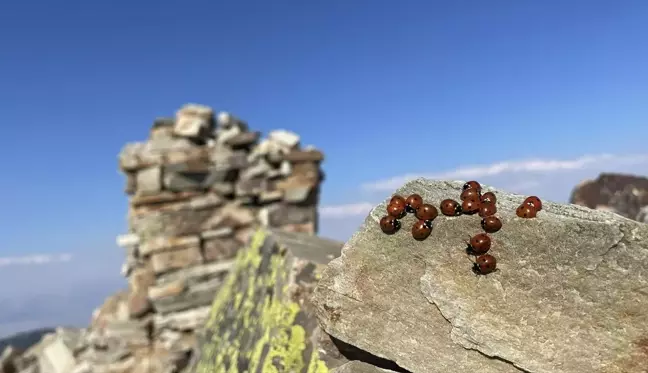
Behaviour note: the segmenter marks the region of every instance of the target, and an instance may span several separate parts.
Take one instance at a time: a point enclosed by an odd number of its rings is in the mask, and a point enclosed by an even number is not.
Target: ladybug
[[[430,204],[422,204],[416,212],[416,216],[418,219],[431,222],[432,221],[438,216],[438,211],[436,207]]]
[[[491,240],[487,233],[479,233],[471,238],[467,246],[466,251],[468,254],[479,255],[484,254],[490,250],[491,246]]]
[[[477,199],[467,199],[465,200],[464,200],[461,206],[462,210],[463,213],[468,214],[473,214],[479,211],[480,205],[480,201]]]
[[[484,203],[488,203],[495,204],[497,200],[497,199],[494,193],[492,192],[485,192],[481,197],[481,202]]]
[[[421,196],[418,194],[411,194],[406,200],[406,208],[407,212],[413,213],[423,204],[423,200]]]
[[[405,205],[406,203],[405,198],[399,195],[393,195],[389,203],[390,205],[393,204],[400,204]]]
[[[523,204],[519,206],[516,210],[516,215],[521,218],[535,218],[537,213],[536,209],[532,205],[523,203]]]
[[[388,215],[383,217],[382,217],[380,221],[380,226],[382,231],[387,234],[393,234],[397,232],[401,227],[401,225],[400,221],[395,218],[394,216]]]
[[[478,257],[473,265],[473,272],[480,275],[486,275],[496,270],[496,266],[497,262],[494,256],[487,254],[485,254]]]
[[[536,196],[529,196],[531,197],[528,197],[524,200],[524,204],[529,204],[531,205],[538,211],[542,210],[542,203],[540,199]]]
[[[405,206],[404,204],[392,203],[387,206],[387,211],[388,215],[393,216],[398,219],[402,218],[406,215]]]
[[[464,184],[462,189],[465,191],[466,190],[471,189],[475,189],[479,192],[481,192],[481,185],[476,181],[469,181]]]
[[[470,188],[472,189],[467,189],[462,192],[459,198],[463,201],[467,199],[480,199],[481,197],[480,192],[476,189],[474,189]]]
[[[493,215],[497,212],[497,208],[495,204],[489,203],[485,203],[487,204],[481,204],[479,211],[479,215],[481,218]]]
[[[447,216],[457,216],[461,214],[462,212],[462,208],[460,204],[456,201],[451,199],[444,199],[440,204],[440,209],[443,214]]]
[[[488,233],[494,233],[498,231],[502,228],[502,223],[500,219],[495,216],[490,215],[492,216],[487,216],[482,219],[481,224],[483,230]]]
[[[423,220],[419,220],[413,224],[411,231],[413,238],[419,241],[425,240],[430,234],[432,230],[432,225]]]

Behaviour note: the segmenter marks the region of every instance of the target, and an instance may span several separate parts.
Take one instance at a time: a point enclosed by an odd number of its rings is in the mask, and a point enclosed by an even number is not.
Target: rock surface
[[[214,114],[214,110],[204,105],[189,104],[180,108],[173,117],[155,119],[146,142],[126,144],[119,155],[119,165],[126,178],[125,192],[129,195],[128,232],[117,238],[117,243],[125,249],[125,259],[121,272],[128,280],[128,288],[110,297],[93,313],[90,327],[78,332],[74,343],[70,343],[71,331],[52,332],[22,355],[9,348],[0,358],[3,373],[176,373],[185,372],[196,344],[197,333],[205,324],[213,301],[234,263],[234,259],[256,229],[264,225],[278,231],[299,231],[310,237],[317,232],[317,210],[322,173],[319,167],[324,155],[315,149],[301,148],[299,135],[285,130],[271,132],[263,140],[259,132],[250,131],[246,123],[228,113]],[[247,293],[238,293],[231,288],[228,294],[237,299],[246,299]],[[242,340],[250,336],[233,336]],[[255,324],[255,318],[245,320]]]
[[[400,371],[433,372],[633,373],[648,372],[648,226],[605,211],[598,211],[579,206],[545,202],[536,219],[520,219],[515,214],[515,209],[525,197],[487,188],[483,189],[496,192],[503,229],[491,235],[494,243],[490,253],[497,257],[499,270],[486,276],[475,276],[464,251],[468,237],[481,232],[479,216],[437,217],[431,236],[424,241],[415,241],[408,230],[414,219],[410,216],[403,219],[403,228],[393,236],[384,235],[377,224],[385,210],[385,202],[376,207],[359,230],[344,246],[341,257],[332,261],[324,272],[312,298],[321,326],[333,337],[375,356],[399,364]],[[462,183],[419,179],[408,183],[396,192],[402,194],[419,193],[425,200],[437,205],[445,198],[458,198]]]
[[[594,209],[606,210],[611,211],[631,219],[645,222],[645,212],[641,211],[642,207],[648,206],[648,178],[639,176],[631,175],[607,173],[602,173],[594,180],[585,180],[575,187],[570,197],[570,203],[581,205]]]
[[[318,276],[325,265],[333,258],[339,256],[342,244],[302,233],[270,232],[260,228],[253,236],[248,247],[240,251],[232,269],[213,303],[206,327],[199,339],[199,347],[194,355],[194,365],[197,373],[230,372],[298,372],[325,373],[331,364],[319,359],[319,331],[309,298]]]

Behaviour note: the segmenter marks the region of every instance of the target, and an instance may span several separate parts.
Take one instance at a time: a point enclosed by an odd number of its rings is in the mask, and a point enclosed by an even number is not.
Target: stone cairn
[[[319,186],[324,177],[319,167],[324,155],[313,147],[300,148],[300,137],[286,130],[271,131],[267,138],[260,141],[260,132],[250,132],[246,123],[230,114],[222,112],[215,117],[212,108],[189,103],[177,111],[175,118],[159,118],[155,120],[147,142],[126,144],[119,156],[120,169],[127,177],[125,192],[129,195],[129,233],[117,237],[117,243],[128,252],[121,273],[128,278],[128,289],[111,296],[95,311],[89,328],[78,332],[60,329],[57,337],[50,335],[16,361],[17,372],[34,366],[51,373],[132,372],[177,372],[186,366],[196,342],[196,332],[206,323],[211,303],[229,270],[239,249],[259,225],[290,232],[317,234]],[[47,349],[55,349],[57,357],[48,359]]]

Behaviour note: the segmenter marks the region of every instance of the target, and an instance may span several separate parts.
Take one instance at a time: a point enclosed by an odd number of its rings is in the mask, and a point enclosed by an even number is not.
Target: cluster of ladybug
[[[462,204],[452,199],[445,199],[440,204],[440,211],[447,216],[458,216],[463,214],[472,215],[477,213],[482,218],[481,226],[485,233],[480,233],[472,237],[467,243],[466,254],[476,256],[473,266],[473,271],[478,274],[485,275],[496,270],[497,261],[495,257],[487,253],[491,247],[491,240],[488,234],[498,232],[502,227],[502,222],[498,217],[494,216],[497,212],[496,197],[492,192],[481,193],[481,185],[476,181],[469,181],[463,185],[460,197]],[[424,240],[429,236],[432,230],[432,222],[439,215],[435,206],[424,203],[422,197],[417,194],[412,194],[406,199],[398,195],[392,197],[387,207],[387,215],[380,219],[381,230],[387,234],[395,234],[401,227],[400,220],[408,213],[414,213],[418,220],[412,227],[412,236],[417,240]],[[542,208],[542,202],[537,196],[530,196],[516,209],[516,215],[522,218],[534,218]]]
[[[413,238],[420,241],[426,239],[430,234],[432,230],[432,222],[438,215],[438,211],[435,206],[425,203],[420,195],[416,194],[412,194],[406,199],[398,195],[394,195],[391,199],[387,207],[387,215],[381,219],[380,224],[382,231],[387,234],[394,234],[401,228],[401,224],[400,220],[408,213],[414,213],[418,220],[413,225],[411,230]]]

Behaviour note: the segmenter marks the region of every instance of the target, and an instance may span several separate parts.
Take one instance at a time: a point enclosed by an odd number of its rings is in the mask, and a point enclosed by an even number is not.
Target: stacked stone
[[[120,169],[127,177],[126,192],[129,196],[129,233],[117,238],[118,245],[126,249],[126,259],[121,273],[128,278],[129,288],[112,296],[94,313],[90,327],[80,332],[74,345],[67,346],[64,363],[58,358],[54,368],[49,368],[52,363],[28,364],[32,370],[37,366],[53,373],[136,372],[180,372],[190,359],[196,343],[196,331],[204,325],[213,299],[234,262],[237,252],[259,226],[293,232],[317,233],[317,207],[323,154],[312,148],[301,149],[298,135],[284,130],[272,131],[266,139],[260,140],[260,133],[250,131],[246,123],[227,113],[214,114],[210,107],[191,104],[181,108],[174,118],[159,118],[154,122],[147,142],[126,144],[119,157]],[[58,343],[56,349],[63,350],[64,343]]]

